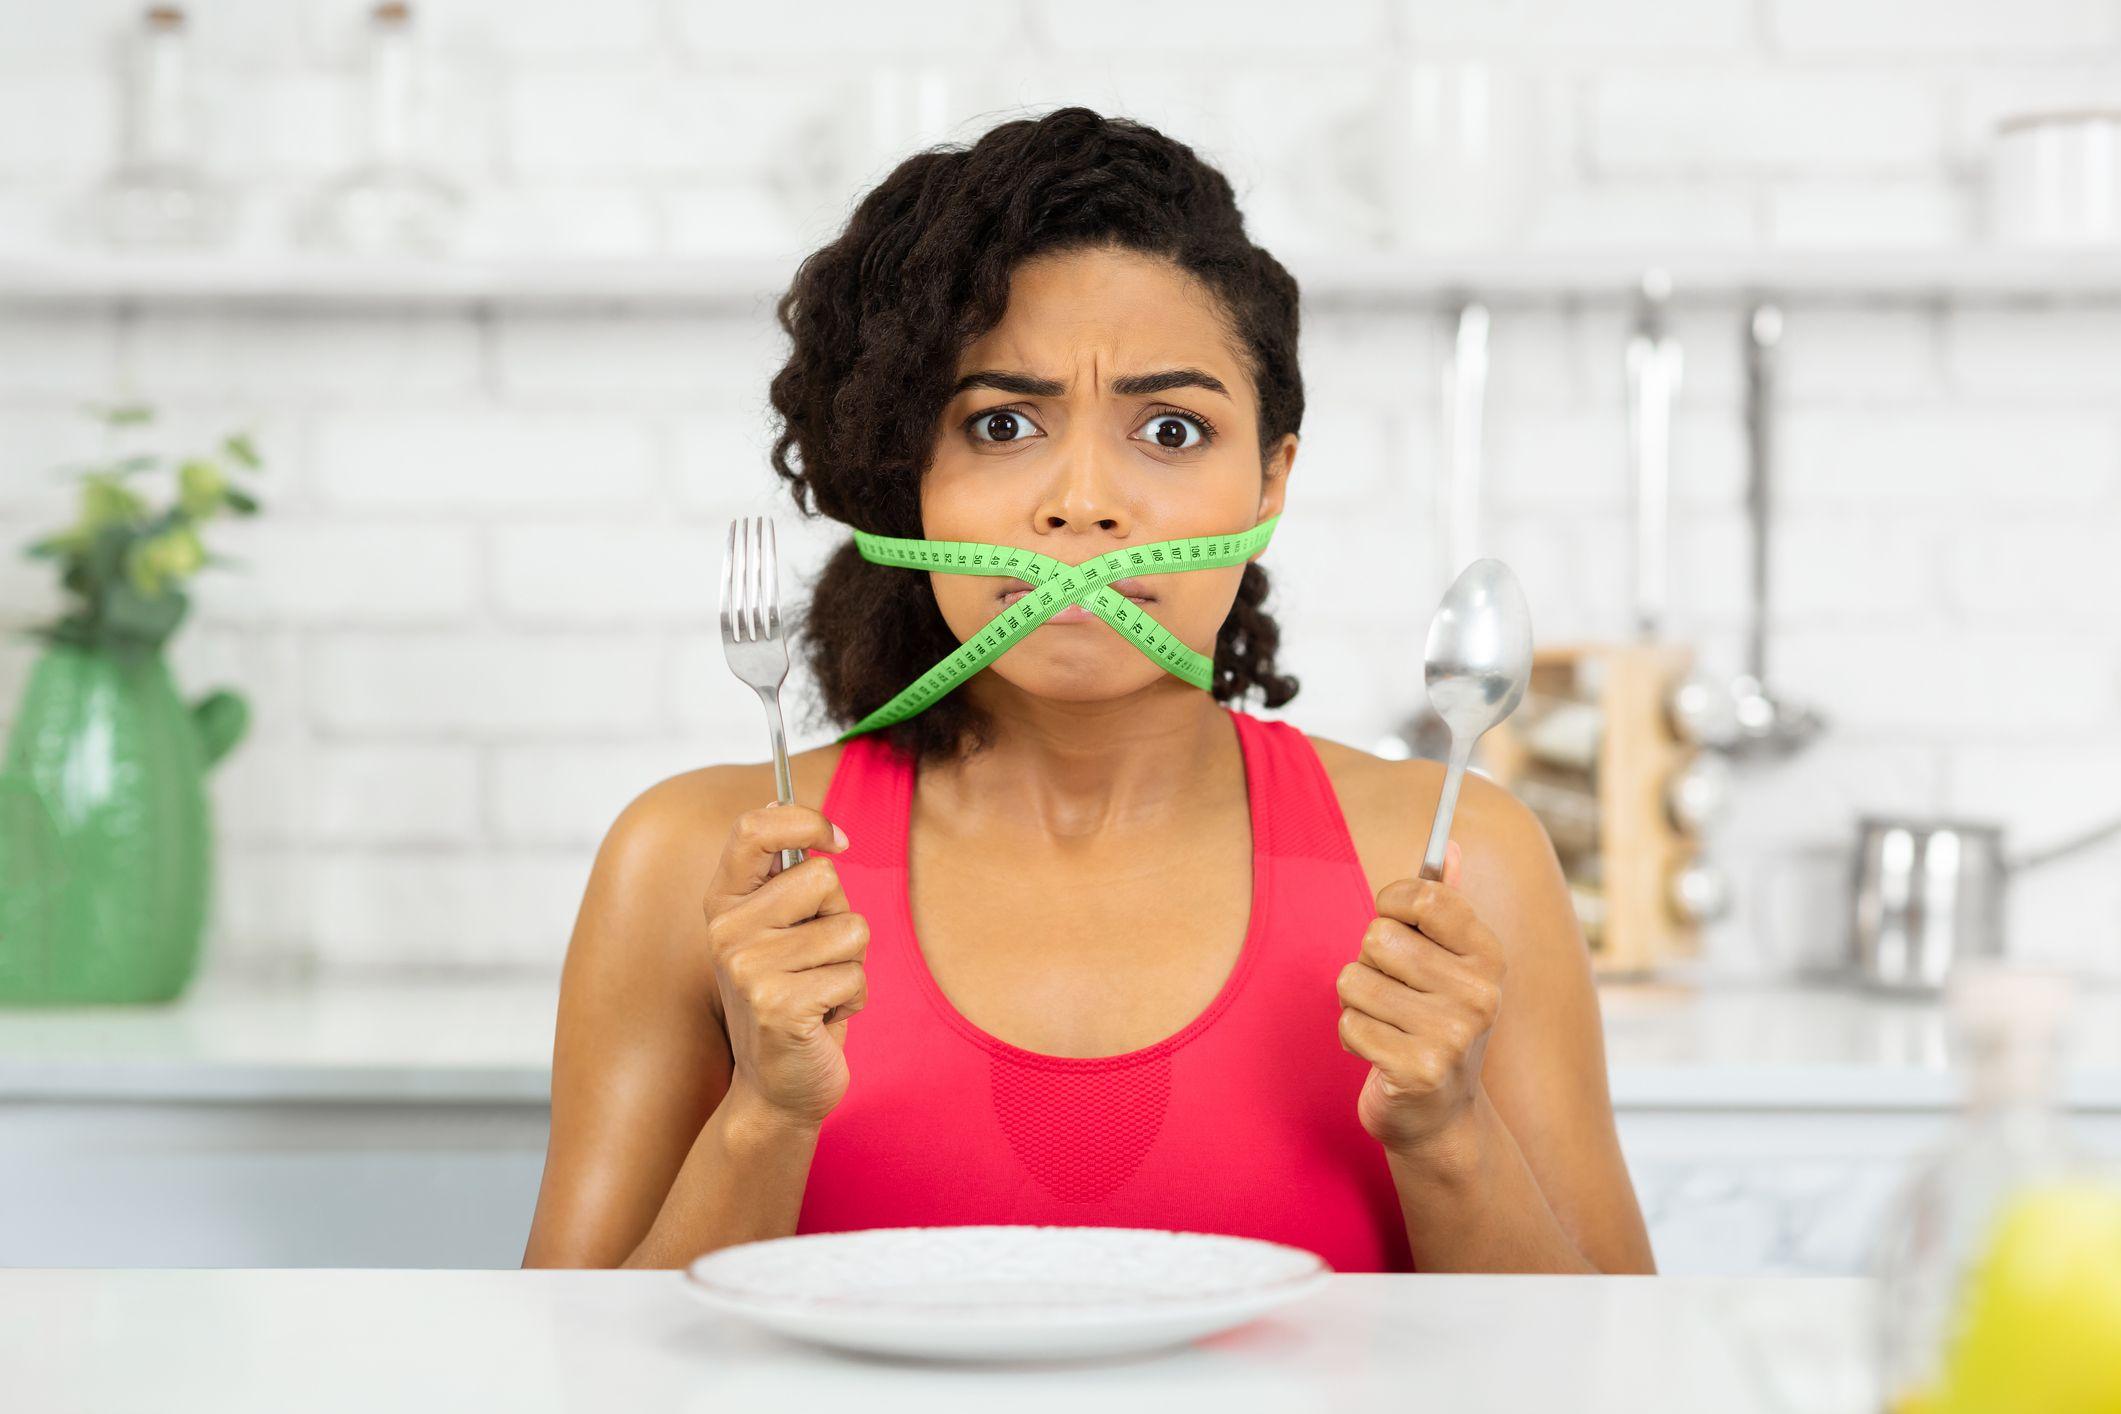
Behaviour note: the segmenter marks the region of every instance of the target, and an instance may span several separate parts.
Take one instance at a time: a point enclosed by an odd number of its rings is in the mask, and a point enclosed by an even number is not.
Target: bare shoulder
[[[1389,881],[1417,876],[1446,770],[1443,763],[1425,759],[1393,760],[1324,737],[1308,736],[1332,784],[1374,894]],[[1504,786],[1469,770],[1462,781],[1451,834],[1462,846],[1464,891],[1478,903],[1559,879],[1559,867],[1546,832],[1535,814]]]
[[[664,962],[694,944],[703,920],[699,910],[736,817],[777,798],[772,761],[766,761],[710,764],[680,771],[644,787],[619,811],[598,849],[582,919],[576,939],[630,939],[665,953]],[[790,755],[796,802],[815,808],[821,806],[843,746],[835,743]]]
[[[709,764],[681,771],[643,788],[620,813],[605,841],[605,850],[622,850],[637,867],[654,868],[679,860],[700,863],[710,874],[721,844],[736,816],[778,798],[773,764],[770,758],[754,762]],[[845,744],[833,743],[789,755],[795,802],[820,809]]]

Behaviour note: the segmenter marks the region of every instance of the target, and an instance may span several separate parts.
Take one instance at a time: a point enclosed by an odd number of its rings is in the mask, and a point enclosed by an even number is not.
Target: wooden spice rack
[[[1671,688],[1692,666],[1692,649],[1663,643],[1586,643],[1550,646],[1535,652],[1532,676],[1520,709],[1483,739],[1483,769],[1542,817],[1567,876],[1596,970],[1602,976],[1646,976],[1668,961],[1698,953],[1700,927],[1682,916],[1671,903],[1671,879],[1700,852],[1700,840],[1677,827],[1666,805],[1667,785],[1698,749],[1675,736],[1665,706]]]

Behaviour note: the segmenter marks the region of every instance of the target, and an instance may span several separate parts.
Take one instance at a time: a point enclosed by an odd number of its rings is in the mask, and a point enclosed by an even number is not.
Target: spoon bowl
[[[1515,574],[1500,559],[1484,558],[1473,561],[1459,574],[1442,597],[1426,638],[1424,673],[1429,700],[1452,734],[1449,763],[1420,877],[1440,880],[1449,830],[1463,776],[1477,738],[1509,716],[1521,701],[1530,676],[1533,644],[1529,606]]]

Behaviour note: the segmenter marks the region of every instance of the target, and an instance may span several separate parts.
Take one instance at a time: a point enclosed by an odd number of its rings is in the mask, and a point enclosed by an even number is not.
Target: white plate
[[[1331,1270],[1317,1254],[1293,1246],[1234,1236],[1110,1227],[997,1225],[885,1228],[801,1235],[730,1246],[697,1258],[686,1271],[686,1288],[698,1299],[789,1336],[869,1353],[961,1360],[1072,1358],[1153,1350],[1232,1328],[1323,1286]]]

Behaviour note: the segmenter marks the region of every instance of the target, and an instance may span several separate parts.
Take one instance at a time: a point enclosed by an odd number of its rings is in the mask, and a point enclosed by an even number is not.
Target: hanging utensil
[[[1444,471],[1436,486],[1436,521],[1443,580],[1447,584],[1480,554],[1482,545],[1483,421],[1488,368],[1490,315],[1485,304],[1469,299],[1453,315],[1454,336],[1443,379],[1447,448]],[[1450,730],[1427,701],[1423,701],[1377,745],[1377,754],[1393,759],[1448,759],[1451,742]]]
[[[1752,309],[1745,326],[1747,377],[1746,414],[1749,456],[1747,505],[1751,555],[1751,612],[1746,672],[1733,680],[1730,687],[1737,733],[1731,748],[1736,754],[1787,756],[1808,743],[1824,728],[1823,718],[1813,709],[1779,698],[1768,690],[1767,646],[1770,593],[1772,506],[1772,421],[1775,398],[1775,350],[1783,331],[1780,307],[1763,301]]]
[[[1637,635],[1644,641],[1654,641],[1662,630],[1669,589],[1669,507],[1671,411],[1682,378],[1683,356],[1678,342],[1665,328],[1665,306],[1672,288],[1668,273],[1658,266],[1643,274],[1636,328],[1626,344],[1625,358],[1629,392],[1628,429],[1634,498],[1634,605]]]

